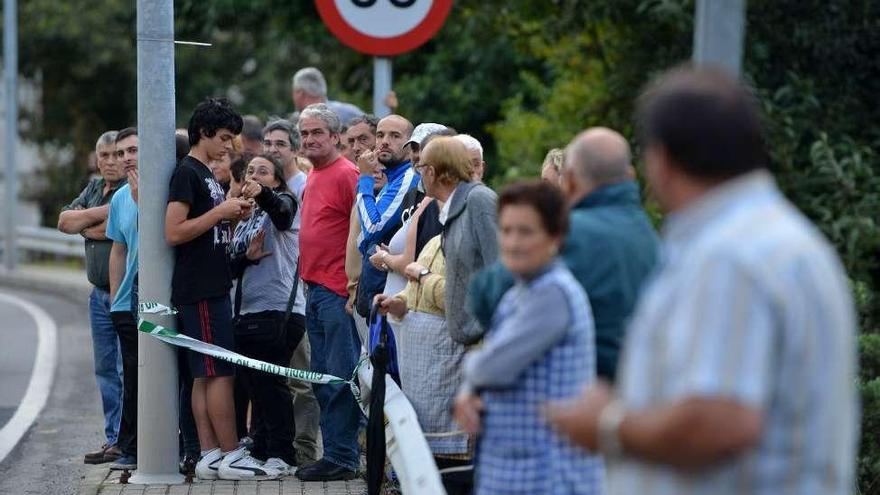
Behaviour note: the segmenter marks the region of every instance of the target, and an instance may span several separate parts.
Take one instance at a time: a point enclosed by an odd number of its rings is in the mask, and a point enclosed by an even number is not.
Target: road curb
[[[5,269],[0,269],[0,286],[9,288],[35,291],[61,297],[76,304],[82,304],[87,302],[93,287],[88,282],[83,271],[81,282],[69,279],[69,277],[61,276],[52,273],[52,270],[40,270],[18,269],[10,271]],[[60,274],[68,270],[59,270]]]
[[[97,495],[101,489],[104,482],[109,475],[110,471],[109,468],[101,467],[91,467],[82,478],[76,492],[77,495]]]

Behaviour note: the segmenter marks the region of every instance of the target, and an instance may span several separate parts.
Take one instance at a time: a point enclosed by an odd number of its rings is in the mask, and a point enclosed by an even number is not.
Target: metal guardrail
[[[79,235],[69,235],[52,228],[33,226],[18,226],[16,230],[17,234],[16,243],[19,250],[79,258],[84,259],[85,255],[84,246],[84,238]],[[3,233],[0,229],[0,239],[4,238]]]

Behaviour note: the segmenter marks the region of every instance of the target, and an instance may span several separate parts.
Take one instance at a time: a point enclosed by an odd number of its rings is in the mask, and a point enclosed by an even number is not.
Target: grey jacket
[[[482,183],[462,182],[456,188],[452,197],[442,235],[443,252],[446,259],[446,282],[445,305],[448,328],[451,336],[455,341],[465,344],[473,343],[482,336],[483,330],[476,320],[466,312],[467,289],[470,278],[483,267],[494,262],[498,257],[497,228],[496,221],[497,195]]]

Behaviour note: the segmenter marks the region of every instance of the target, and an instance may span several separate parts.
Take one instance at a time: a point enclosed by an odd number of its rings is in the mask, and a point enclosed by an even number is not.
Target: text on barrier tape
[[[179,333],[173,330],[140,318],[137,329],[169,344],[189,349],[196,352],[214,357],[241,366],[310,383],[321,384],[348,384],[355,398],[360,402],[360,392],[354,380],[359,368],[366,360],[362,359],[356,366],[351,379],[347,380],[332,375],[280,366],[244,356],[216,345],[204,342]],[[165,310],[161,308],[155,308],[155,314],[164,314],[159,312]]]

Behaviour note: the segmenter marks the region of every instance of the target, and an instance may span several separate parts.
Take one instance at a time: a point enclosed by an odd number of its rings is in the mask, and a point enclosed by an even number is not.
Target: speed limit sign
[[[346,45],[360,52],[377,56],[391,56],[401,54],[415,49],[431,38],[443,24],[448,15],[452,5],[452,0],[316,0],[316,5],[321,18],[335,36]]]

